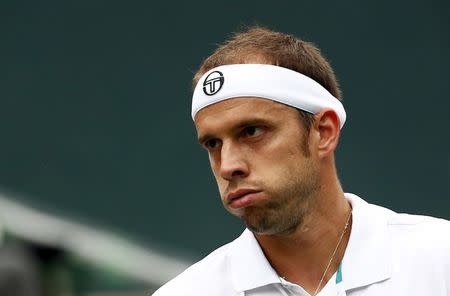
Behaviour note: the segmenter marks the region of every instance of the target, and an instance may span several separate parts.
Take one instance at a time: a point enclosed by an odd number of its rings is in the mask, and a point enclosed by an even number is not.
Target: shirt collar
[[[388,215],[392,212],[383,208],[371,205],[357,196],[353,194],[346,193],[345,196],[352,206],[352,227],[350,237],[342,263],[343,281],[345,290],[349,290],[385,280],[391,277],[391,243],[388,236]]]
[[[239,238],[235,240],[230,249],[230,268],[232,281],[237,291],[245,291],[270,284],[276,283],[280,283],[279,277],[264,255],[262,250],[252,232],[246,229]]]
[[[344,289],[348,290],[389,279],[391,275],[390,244],[387,233],[388,219],[385,209],[376,207],[372,208],[369,204],[354,194],[345,194],[352,206],[352,227],[349,242],[342,263],[343,281]],[[271,284],[280,283],[280,278],[264,255],[253,233],[246,229],[239,238],[230,245],[229,260],[232,281],[237,291],[245,291]]]

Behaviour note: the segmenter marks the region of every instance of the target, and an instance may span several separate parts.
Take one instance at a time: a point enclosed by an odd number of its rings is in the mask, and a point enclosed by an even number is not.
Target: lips
[[[239,189],[228,194],[226,200],[228,205],[232,208],[236,209],[248,206],[261,196],[261,191],[253,189]]]

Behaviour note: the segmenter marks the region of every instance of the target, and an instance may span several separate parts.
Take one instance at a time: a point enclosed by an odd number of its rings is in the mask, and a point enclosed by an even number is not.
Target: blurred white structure
[[[175,257],[158,250],[141,247],[110,232],[101,230],[65,219],[47,214],[12,200],[0,194],[0,247],[4,231],[20,238],[46,246],[59,248],[90,263],[98,266],[110,268],[133,278],[155,286],[160,286],[192,264],[190,260]]]

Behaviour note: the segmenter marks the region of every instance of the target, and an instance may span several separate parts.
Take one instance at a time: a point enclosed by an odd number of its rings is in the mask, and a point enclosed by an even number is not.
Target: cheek
[[[227,186],[227,185],[224,181],[224,180],[220,178],[216,178],[216,184],[217,184],[220,195],[221,200],[222,200],[223,202],[225,193]]]
[[[295,148],[294,145],[288,147],[284,146],[272,151],[267,151],[264,158],[259,159],[260,166],[258,168],[258,173],[263,181],[264,179],[267,187],[277,187],[282,183],[288,182],[297,176],[302,175],[306,167],[307,159],[304,157],[299,144]]]
[[[216,179],[217,181],[218,177],[218,167],[217,162],[216,162],[214,157],[210,154],[209,155],[209,160],[211,171]]]
[[[222,184],[224,180],[220,176],[219,170],[219,166],[217,162],[210,156],[209,155],[210,167],[211,171],[213,175],[220,190],[223,185],[220,184]]]
[[[289,167],[299,161],[299,158],[303,157],[300,143],[273,143],[275,144],[265,147],[260,153],[256,154],[262,157],[258,157],[260,163],[267,167],[267,166],[275,168],[283,168]]]

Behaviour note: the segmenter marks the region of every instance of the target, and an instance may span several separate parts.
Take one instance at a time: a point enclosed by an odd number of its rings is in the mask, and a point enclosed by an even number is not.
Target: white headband
[[[316,114],[325,108],[330,108],[334,110],[340,119],[340,128],[344,125],[346,118],[346,113],[341,102],[332,95],[323,87],[318,83],[307,76],[286,68],[267,64],[231,64],[217,67],[207,72],[201,77],[194,90],[192,104],[192,110],[191,114],[193,119],[199,110],[217,102],[233,98],[242,97],[256,97],[268,99],[282,103],[311,113]]]

